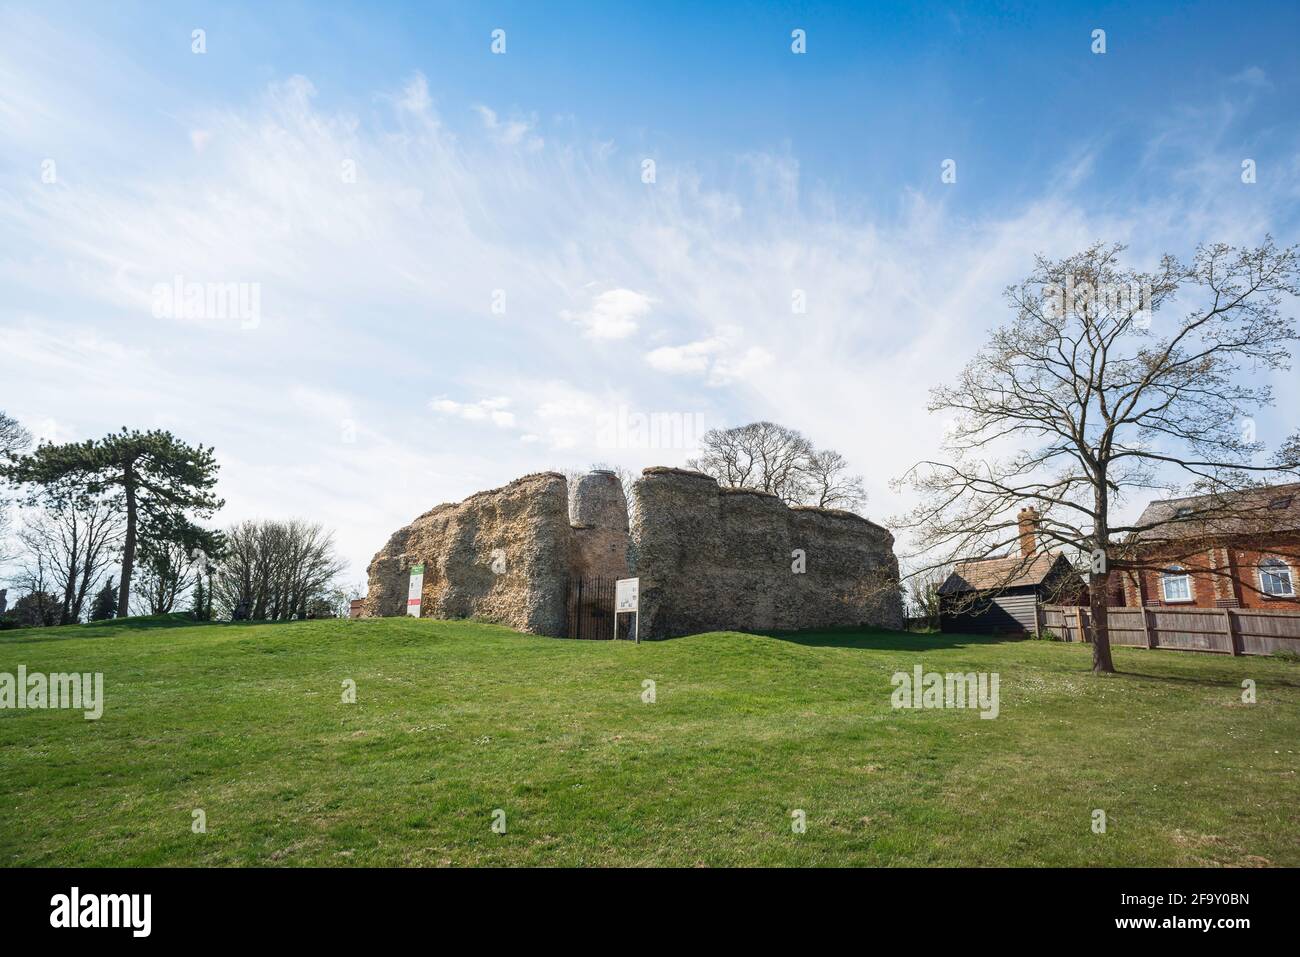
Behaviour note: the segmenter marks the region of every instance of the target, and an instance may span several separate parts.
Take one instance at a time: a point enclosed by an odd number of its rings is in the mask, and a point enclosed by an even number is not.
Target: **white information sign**
[[[634,627],[635,640],[639,643],[639,578],[616,580],[615,609],[615,636],[617,636],[617,615],[624,613],[635,614]]]
[[[420,613],[424,566],[421,564],[412,566],[410,574],[410,581],[408,593],[407,615],[413,617],[420,617]]]
[[[616,612],[638,612],[638,600],[639,578],[616,580]]]

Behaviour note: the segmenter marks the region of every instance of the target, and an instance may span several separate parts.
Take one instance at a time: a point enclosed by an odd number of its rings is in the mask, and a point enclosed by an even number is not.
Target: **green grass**
[[[1278,660],[1139,650],[1117,650],[1118,677],[1088,674],[1089,649],[1075,645],[887,632],[840,632],[775,636],[717,633],[639,645],[539,638],[484,624],[407,619],[189,626],[174,618],[0,633],[0,672],[103,671],[107,706],[99,722],[70,711],[0,710],[0,865],[1299,865],[1300,665]],[[919,663],[932,671],[997,671],[1001,677],[1001,717],[982,721],[974,710],[892,711],[890,675]],[[1240,702],[1244,678],[1257,682],[1258,704]],[[1107,811],[1107,834],[1091,833],[1092,810]],[[791,810],[806,811],[807,833],[792,833]],[[357,704],[341,703],[343,680],[356,681]],[[191,832],[193,809],[205,810],[207,834]],[[656,681],[657,702],[641,702],[643,679]],[[492,812],[506,813],[507,834],[492,833]]]

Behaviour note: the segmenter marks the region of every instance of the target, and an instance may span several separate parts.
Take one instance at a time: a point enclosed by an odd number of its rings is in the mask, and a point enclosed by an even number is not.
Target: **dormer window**
[[[1178,507],[1175,513],[1175,518],[1184,518],[1189,516],[1193,513],[1193,509],[1188,506]]]
[[[1268,509],[1279,510],[1283,510],[1291,507],[1294,496],[1284,496],[1270,501],[1268,505]]]

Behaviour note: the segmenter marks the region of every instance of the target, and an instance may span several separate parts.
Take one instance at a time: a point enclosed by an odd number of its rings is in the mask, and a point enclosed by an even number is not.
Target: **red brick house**
[[[1199,496],[1150,503],[1136,523],[1139,527],[1159,523],[1156,528],[1137,532],[1130,541],[1133,559],[1148,567],[1121,572],[1126,607],[1163,606],[1210,608],[1236,607],[1300,610],[1300,482],[1216,496]]]

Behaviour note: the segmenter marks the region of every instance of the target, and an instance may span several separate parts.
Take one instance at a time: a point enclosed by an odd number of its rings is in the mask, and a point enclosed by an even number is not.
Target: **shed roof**
[[[970,591],[980,591],[1040,585],[1060,562],[1070,565],[1062,552],[1041,552],[1029,559],[1019,554],[970,561],[958,563],[939,589],[940,594],[947,595]]]

